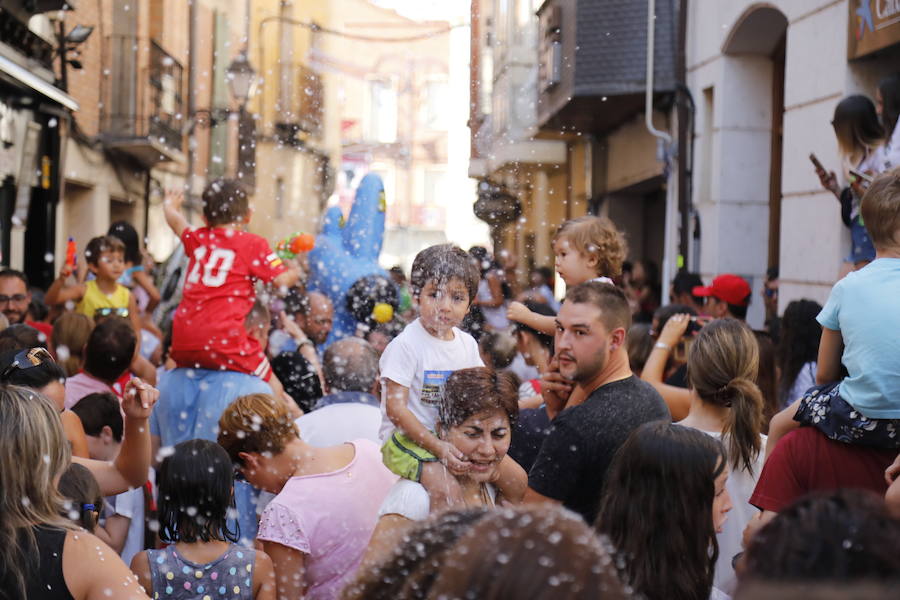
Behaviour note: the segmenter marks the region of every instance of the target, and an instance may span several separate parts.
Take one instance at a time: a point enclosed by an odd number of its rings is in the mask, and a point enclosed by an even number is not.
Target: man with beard
[[[0,271],[0,310],[7,318],[10,325],[25,322],[27,312],[31,297],[25,275],[21,272],[10,269]]]
[[[551,365],[551,374],[542,381],[542,393],[552,416],[553,407],[563,405],[573,385],[579,387],[587,397],[583,403],[562,411],[553,419],[551,429],[529,474],[529,486],[525,498],[525,502],[559,502],[583,516],[588,523],[594,523],[606,472],[615,453],[633,430],[643,423],[656,420],[670,420],[670,414],[660,395],[648,384],[631,373],[625,344],[626,333],[631,323],[630,310],[624,293],[613,285],[591,281],[571,288],[556,318],[555,356]]]

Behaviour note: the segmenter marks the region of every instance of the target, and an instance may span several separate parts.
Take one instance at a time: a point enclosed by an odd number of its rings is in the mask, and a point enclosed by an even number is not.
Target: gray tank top
[[[162,550],[147,550],[153,588],[153,598],[177,600],[192,600],[208,597],[212,600],[229,599],[253,600],[253,572],[255,561],[256,551],[232,544],[226,552],[214,561],[206,564],[198,564],[188,560],[177,553],[174,544]]]

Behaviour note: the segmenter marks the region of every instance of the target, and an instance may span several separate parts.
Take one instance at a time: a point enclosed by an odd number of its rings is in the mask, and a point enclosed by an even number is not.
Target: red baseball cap
[[[751,293],[751,289],[746,280],[739,276],[732,274],[722,274],[715,278],[710,286],[702,286],[694,287],[692,292],[694,296],[705,297],[711,296],[735,306],[748,306]]]

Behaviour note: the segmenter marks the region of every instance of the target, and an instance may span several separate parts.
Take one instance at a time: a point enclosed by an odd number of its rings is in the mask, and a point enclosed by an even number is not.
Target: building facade
[[[3,1],[0,5],[0,263],[24,271],[35,284],[44,285],[53,278],[53,258],[57,228],[56,218],[60,189],[60,174],[63,158],[63,144],[69,124],[69,111],[79,109],[79,102],[66,92],[64,84],[54,71],[59,25],[55,18],[64,3],[51,1],[30,3]]]
[[[829,169],[839,170],[841,163],[830,122],[835,105],[847,94],[860,93],[873,97],[878,79],[900,69],[900,6],[884,0],[785,0],[763,3],[746,0],[657,0],[654,22],[655,42],[651,123],[663,139],[650,132],[646,116],[647,3],[618,0],[547,0],[543,2],[473,0],[472,106],[473,152],[470,174],[482,181],[480,201],[493,219],[496,244],[519,251],[528,264],[549,264],[548,231],[564,219],[587,213],[609,215],[627,235],[631,260],[646,260],[659,266],[663,301],[669,280],[680,267],[698,272],[707,282],[720,273],[737,273],[750,281],[753,293],[748,319],[754,327],[763,325],[762,288],[769,268],[780,267],[780,310],[792,299],[809,297],[823,302],[835,280],[845,272],[850,236],[841,223],[838,203],[820,185],[808,157],[813,151]],[[564,157],[540,161],[538,180],[529,180],[531,147],[509,162],[511,175],[496,167],[514,145],[508,139],[519,139],[526,145],[545,140],[565,144]],[[502,125],[522,104],[515,95],[536,98],[534,120],[518,134],[498,135]],[[530,69],[537,83],[525,78],[513,86],[512,103],[503,81],[520,69]],[[524,46],[498,29],[526,32],[536,24],[537,37]],[[503,115],[490,114],[485,99],[491,96]],[[534,198],[541,189],[550,199],[546,204]]]
[[[531,0],[473,0],[472,118],[474,155],[469,172],[481,182],[476,211],[493,225],[495,247],[514,251],[520,258],[522,280],[530,267],[553,265],[552,233],[564,220],[587,214],[610,216],[625,233],[629,243],[629,259],[665,264],[665,225],[674,194],[667,185],[667,157],[644,125],[644,107],[647,5],[620,0],[535,1]],[[657,10],[653,123],[662,130],[671,128],[674,116],[675,2],[659,0]]]
[[[843,258],[849,254],[849,235],[840,220],[840,207],[831,194],[822,189],[808,157],[812,151],[827,168],[839,171],[841,163],[831,121],[836,104],[846,95],[860,93],[873,98],[879,78],[900,71],[900,6],[884,0],[784,0],[762,3],[733,0],[690,0],[688,13],[689,27],[687,54],[688,83],[697,104],[695,191],[694,202],[700,221],[699,269],[707,278],[721,272],[736,272],[752,279],[758,313],[762,304],[758,295],[767,266],[780,267],[780,310],[791,300],[806,297],[824,302],[832,285],[845,269]]]
[[[449,21],[435,20],[417,21],[365,0],[341,0],[333,2],[336,28],[346,33],[329,53],[319,54],[321,66],[339,76],[337,101],[340,113],[342,158],[338,181],[339,200],[347,214],[357,182],[368,172],[378,173],[384,182],[386,199],[386,231],[381,260],[387,267],[397,263],[408,269],[415,254],[426,246],[447,241],[448,236],[461,245],[471,244],[471,227],[452,233],[459,216],[459,204],[472,196],[474,187],[462,168],[458,173],[451,161],[451,145],[459,145],[453,151],[466,153],[466,117],[467,79],[454,68],[454,60],[465,62],[465,54],[452,56],[454,31]]]
[[[335,178],[340,159],[340,119],[336,100],[337,86],[334,74],[323,69],[317,63],[317,55],[329,52],[336,39],[316,30],[314,24],[331,28],[338,13],[334,2],[311,2],[268,0],[255,0],[252,7],[250,56],[260,73],[259,90],[249,106],[260,117],[255,123],[256,130],[254,216],[250,229],[274,243],[296,231],[315,233],[324,207],[335,188]]]

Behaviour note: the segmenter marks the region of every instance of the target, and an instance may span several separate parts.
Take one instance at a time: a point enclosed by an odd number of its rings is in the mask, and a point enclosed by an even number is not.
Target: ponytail
[[[729,317],[713,321],[703,327],[691,345],[688,354],[688,381],[703,402],[728,408],[722,433],[729,460],[735,470],[745,470],[752,474],[761,446],[760,436],[763,424],[763,396],[755,381],[758,373],[759,351],[757,340],[751,330],[743,323]]]
[[[726,422],[723,434],[723,440],[726,444],[733,469],[738,470],[743,469],[752,475],[754,466],[761,449],[760,433],[763,419],[763,399],[760,389],[754,381],[745,377],[737,377],[727,384],[722,396],[726,406],[731,407],[727,412]]]

